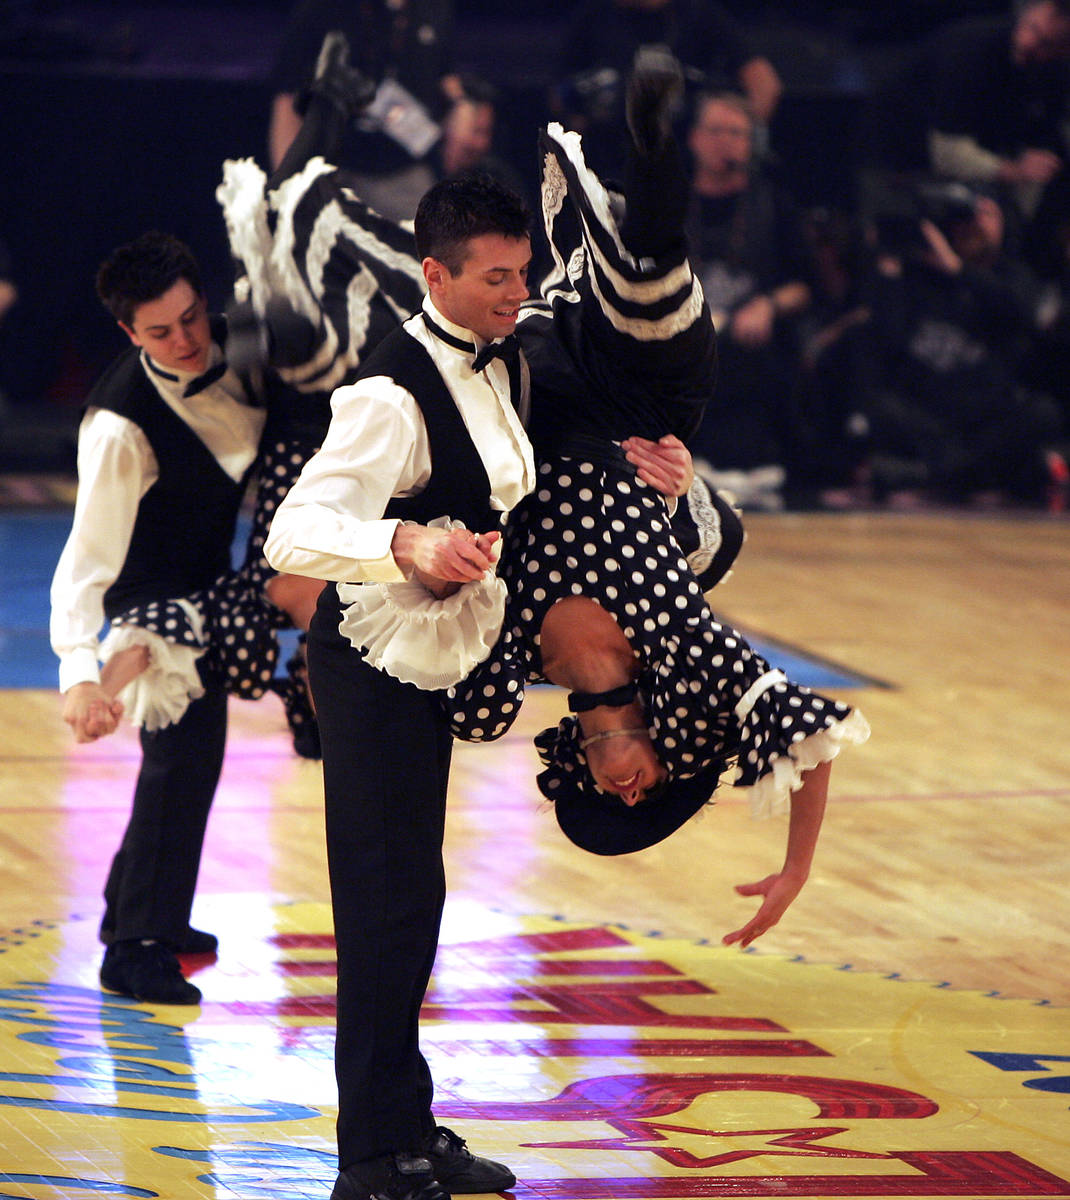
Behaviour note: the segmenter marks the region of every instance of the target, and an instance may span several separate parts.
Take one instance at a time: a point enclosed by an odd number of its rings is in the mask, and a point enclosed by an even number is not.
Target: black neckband
[[[600,706],[621,707],[630,703],[636,698],[637,686],[634,681],[613,689],[598,693],[576,692],[569,693],[568,706],[570,712],[583,713]]]
[[[441,327],[423,310],[421,314],[426,325],[433,334],[447,344],[466,353],[475,355],[477,349],[474,343],[467,342],[457,337]]]

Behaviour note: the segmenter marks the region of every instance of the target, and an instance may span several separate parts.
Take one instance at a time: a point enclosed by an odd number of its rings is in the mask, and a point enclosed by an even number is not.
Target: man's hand
[[[928,246],[922,256],[934,267],[950,275],[958,274],[962,270],[963,264],[962,259],[951,246],[945,234],[936,224],[924,218],[920,223],[920,227]]]
[[[496,559],[495,547],[502,537],[499,531],[479,534],[463,529],[449,531],[415,524],[398,524],[390,547],[394,558],[402,570],[409,570],[435,594],[441,598],[457,588],[447,589],[442,585],[461,584],[480,579],[494,566]]]
[[[63,720],[71,726],[77,743],[88,743],[115,732],[124,709],[120,700],[110,697],[99,683],[87,681],[72,686],[64,695]]]
[[[761,293],[743,304],[734,314],[731,320],[731,333],[734,340],[744,347],[755,348],[767,345],[772,339],[776,317],[776,307],[770,296]]]
[[[694,481],[694,474],[691,454],[683,443],[673,435],[667,435],[655,442],[639,437],[631,437],[620,442],[629,462],[636,466],[639,477],[666,496],[675,497],[686,495]]]
[[[784,872],[768,876],[757,883],[737,885],[734,891],[743,896],[759,895],[765,898],[755,916],[742,928],[725,935],[722,940],[725,945],[739,943],[741,947],[746,947],[759,936],[777,924],[787,909],[802,889],[806,878]]]
[[[1005,160],[999,176],[1004,182],[1046,184],[1062,169],[1063,164],[1059,156],[1050,150],[1038,148],[1027,148],[1020,153],[1016,159]]]

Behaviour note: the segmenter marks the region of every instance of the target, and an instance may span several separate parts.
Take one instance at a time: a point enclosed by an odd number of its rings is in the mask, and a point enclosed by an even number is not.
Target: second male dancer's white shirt
[[[81,422],[78,441],[78,489],[72,528],[55,571],[51,589],[50,633],[53,649],[60,661],[59,684],[61,693],[80,682],[99,681],[98,636],[104,622],[104,594],[120,573],[128,551],[140,501],[158,478],[157,460],[145,433],[129,419],[107,409],[91,408]],[[265,420],[265,409],[250,404],[242,383],[232,369],[190,399],[184,392],[197,373],[162,370],[142,351],[141,364],[163,401],[193,430],[226,473],[237,482],[254,461]],[[215,366],[224,358],[220,346],[213,342],[208,366]]]
[[[419,406],[409,392],[385,376],[372,376],[338,389],[332,397],[332,419],[321,449],[313,456],[276,512],[265,547],[266,558],[277,570],[337,582],[400,582],[406,577],[392,557],[390,546],[398,521],[382,517],[390,498],[420,493],[429,481],[432,467],[427,431]],[[459,349],[435,334],[419,313],[405,322],[405,329],[428,351],[455,403],[485,467],[491,486],[490,507],[508,513],[535,485],[533,450],[511,401],[506,367],[497,359],[479,374],[472,371],[472,352]],[[482,340],[438,313],[428,296],[423,306],[431,320],[451,337],[481,348]],[[449,464],[438,464],[434,468],[449,471]]]

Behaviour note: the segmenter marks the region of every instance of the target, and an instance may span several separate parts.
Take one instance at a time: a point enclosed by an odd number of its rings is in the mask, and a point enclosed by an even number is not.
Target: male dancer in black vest
[[[336,1068],[339,1088],[339,1174],[333,1200],[448,1200],[448,1192],[499,1192],[516,1182],[509,1168],[472,1155],[458,1136],[434,1123],[431,1078],[418,1044],[418,1015],[434,962],[445,893],[442,848],[451,736],[435,696],[373,668],[339,631],[338,582],[400,581],[415,573],[464,584],[489,570],[502,518],[532,487],[535,479],[531,448],[514,405],[520,402],[520,364],[476,354],[513,334],[519,305],[528,296],[529,214],[520,198],[486,178],[443,182],[431,189],[416,211],[415,234],[428,292],[421,311],[385,338],[363,367],[359,381],[335,391],[327,438],[277,511],[264,552],[275,568],[333,581],[324,589],[309,635],[309,666],[322,742],[329,864],[338,956]],[[464,523],[464,529],[435,528],[429,523],[444,516]]]
[[[230,548],[247,474],[255,459],[264,417],[222,355],[223,329],[209,320],[197,265],[187,246],[167,235],[151,232],[116,250],[97,272],[97,293],[133,343],[108,369],[90,393],[78,438],[79,489],[71,533],[56,569],[51,592],[51,639],[59,659],[65,718],[80,743],[114,732],[123,707],[101,684],[97,638],[103,622],[132,607],[187,594],[210,584],[230,568]],[[104,988],[145,1001],[195,1005],[201,992],[184,978],[175,953],[214,951],[216,937],[190,928],[189,921],[206,823],[222,765],[227,722],[227,700],[220,680],[204,677],[204,691],[176,725],[141,733],[142,758],[129,823],[107,879],[101,937],[107,945],[100,976]]]

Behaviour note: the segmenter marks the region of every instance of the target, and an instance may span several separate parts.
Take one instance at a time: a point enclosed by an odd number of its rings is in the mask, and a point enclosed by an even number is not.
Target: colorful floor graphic
[[[660,1200],[678,1197],[1070,1197],[1070,1013],[1065,1009],[700,944],[661,939],[612,926],[589,926],[487,912],[461,903],[449,908],[439,963],[425,1009],[425,1047],[438,1084],[437,1115],[483,1152],[510,1163],[519,1178],[516,1200]],[[195,977],[207,999],[200,1009],[156,1008],[101,993],[95,985],[97,950],[89,917],[12,931],[0,941],[0,1196],[5,1200],[77,1200],[99,1196],[247,1200],[326,1200],[333,1180],[333,951],[328,908],[319,904],[281,905],[238,898],[228,909],[221,956],[199,964]]]

